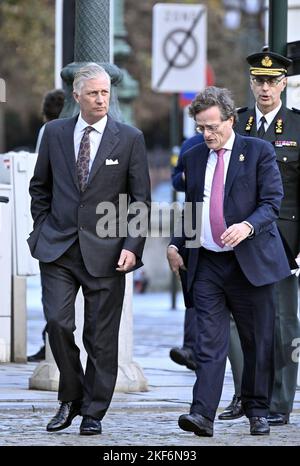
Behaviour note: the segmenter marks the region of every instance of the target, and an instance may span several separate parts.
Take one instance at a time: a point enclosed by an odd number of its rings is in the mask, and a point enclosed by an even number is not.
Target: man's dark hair
[[[206,110],[211,107],[216,106],[220,109],[222,121],[227,121],[230,117],[234,117],[234,122],[238,121],[237,120],[237,113],[231,92],[225,88],[221,88],[210,86],[205,89],[197,95],[191,104],[189,108],[189,115],[195,119],[195,116],[200,112]]]
[[[62,89],[55,89],[51,91],[50,91],[45,95],[42,106],[42,111],[47,121],[53,120],[58,118],[61,112],[64,105],[65,93]]]

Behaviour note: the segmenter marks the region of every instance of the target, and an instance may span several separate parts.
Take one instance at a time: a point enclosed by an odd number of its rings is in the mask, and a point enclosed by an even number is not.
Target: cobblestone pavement
[[[285,426],[272,428],[270,436],[255,437],[249,435],[249,423],[245,417],[231,422],[224,422],[216,420],[214,438],[199,437],[180,430],[177,424],[178,415],[188,412],[194,380],[194,373],[172,362],[168,357],[170,347],[180,344],[182,339],[183,311],[169,311],[165,295],[145,298],[139,294],[134,300],[134,359],[143,369],[149,385],[149,391],[140,393],[115,393],[111,406],[103,422],[103,434],[99,436],[85,437],[79,435],[80,417],[76,418],[68,429],[55,433],[46,433],[45,426],[57,409],[56,392],[28,390],[28,380],[35,367],[35,363],[23,364],[0,364],[0,446],[154,446],[175,447],[226,446],[259,446],[263,445],[300,446],[300,391],[298,391],[290,424]],[[223,391],[219,411],[228,404],[233,394],[233,385],[229,367],[226,371]]]
[[[141,406],[135,406],[129,407],[127,403],[120,406],[115,401],[103,422],[103,434],[99,436],[84,437],[78,435],[80,422],[80,418],[75,419],[71,427],[60,432],[50,434],[45,431],[45,423],[53,414],[53,410],[46,408],[40,408],[33,405],[31,409],[23,407],[1,410],[0,419],[0,446],[6,446],[76,446],[165,446],[267,446],[300,446],[300,417],[299,413],[292,416],[290,425],[286,426],[273,428],[270,436],[249,436],[249,424],[245,418],[231,422],[216,422],[214,437],[210,438],[198,437],[192,434],[181,431],[177,425],[178,415],[186,412],[181,406],[164,406],[160,403]]]

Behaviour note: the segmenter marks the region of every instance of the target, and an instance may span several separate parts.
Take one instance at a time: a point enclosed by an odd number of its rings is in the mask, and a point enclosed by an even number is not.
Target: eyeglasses
[[[206,131],[210,133],[217,133],[220,127],[224,121],[222,123],[213,125],[198,125],[196,126],[196,130],[197,132],[202,134],[205,130]]]
[[[254,84],[258,86],[262,86],[266,83],[269,85],[267,86],[273,87],[277,86],[285,77],[286,76],[282,76],[279,80],[279,78],[267,78],[255,77],[251,78],[251,80]]]

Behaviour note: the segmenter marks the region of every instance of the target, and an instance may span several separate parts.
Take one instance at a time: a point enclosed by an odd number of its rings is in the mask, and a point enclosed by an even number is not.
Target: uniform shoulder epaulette
[[[292,107],[292,111],[298,114],[300,114],[300,109],[298,109],[294,107]]]
[[[236,109],[238,113],[242,113],[246,111],[247,109],[248,111],[248,107],[247,106],[245,107],[241,107]]]

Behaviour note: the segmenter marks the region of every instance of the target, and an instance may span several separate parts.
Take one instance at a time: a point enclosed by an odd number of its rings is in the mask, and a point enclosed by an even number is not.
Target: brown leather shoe
[[[198,436],[213,437],[213,422],[200,414],[196,413],[192,413],[190,414],[184,414],[179,417],[178,424],[181,429],[185,431],[194,432]]]
[[[237,419],[245,415],[242,405],[241,401],[241,397],[234,395],[232,400],[231,402],[218,417],[219,420],[228,420]]]
[[[192,349],[185,347],[179,348],[181,347],[175,347],[170,350],[170,357],[172,361],[180,365],[185,365],[188,369],[192,370],[196,370],[196,363],[194,358],[194,354]]]
[[[267,420],[270,426],[278,426],[285,425],[289,423],[289,418],[290,414],[288,412],[287,414],[281,413],[271,413],[267,416]]]
[[[270,428],[266,417],[251,417],[249,418],[250,426],[250,434],[253,435],[269,435],[270,431]]]

